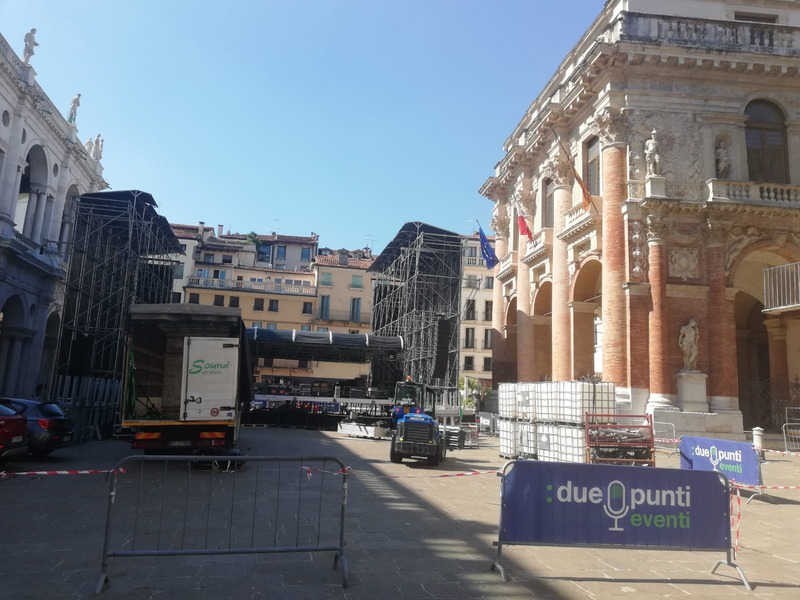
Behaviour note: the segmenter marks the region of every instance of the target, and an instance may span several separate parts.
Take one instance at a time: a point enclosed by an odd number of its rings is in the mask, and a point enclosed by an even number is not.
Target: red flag
[[[520,214],[518,217],[519,229],[521,234],[526,235],[531,242],[533,238],[532,233],[528,227],[526,220],[524,216]]]

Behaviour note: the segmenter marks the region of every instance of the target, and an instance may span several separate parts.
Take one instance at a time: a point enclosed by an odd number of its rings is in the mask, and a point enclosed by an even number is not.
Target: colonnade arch
[[[602,264],[596,257],[586,259],[577,272],[573,280],[570,305],[570,312],[572,343],[572,379],[595,376],[602,371],[602,358],[600,340],[596,338],[601,323],[602,271]]]
[[[533,316],[534,340],[534,346],[533,359],[538,380],[552,380],[552,283],[549,279],[540,282],[532,303],[531,312]]]

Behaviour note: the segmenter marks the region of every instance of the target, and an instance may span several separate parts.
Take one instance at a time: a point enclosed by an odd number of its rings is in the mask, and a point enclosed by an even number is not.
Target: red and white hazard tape
[[[113,470],[67,470],[45,471],[8,472],[4,471],[0,472],[0,478],[19,476],[38,476],[61,475],[82,475],[105,474],[113,473],[115,471]],[[122,468],[117,471],[124,474],[125,470]]]
[[[778,450],[766,449],[762,449],[763,452],[774,453],[783,455],[796,456],[800,456],[800,452],[782,451]]]
[[[680,441],[679,439],[661,438],[653,438],[655,442],[672,443],[679,443]]]
[[[734,486],[742,488],[754,489],[761,490],[767,489],[774,490],[795,490],[800,489],[800,486],[784,486],[752,485],[739,483],[734,480],[730,481]]]
[[[416,479],[419,478],[438,478],[461,477],[486,474],[496,474],[501,472],[497,470],[487,470],[483,471],[476,471],[453,473],[417,476],[395,475],[381,475],[369,473],[370,478]],[[311,479],[312,473],[324,473],[336,475],[346,474],[355,475],[361,475],[360,471],[354,470],[350,467],[346,467],[337,471],[332,471],[309,467],[301,465],[300,469],[306,475],[307,479]]]
[[[740,548],[740,533],[741,511],[741,497],[739,488],[735,488],[735,493],[737,500],[737,508],[734,516],[733,505],[734,489],[731,490],[730,501],[730,509],[731,529],[735,530],[735,543],[733,547],[734,553],[734,560]]]

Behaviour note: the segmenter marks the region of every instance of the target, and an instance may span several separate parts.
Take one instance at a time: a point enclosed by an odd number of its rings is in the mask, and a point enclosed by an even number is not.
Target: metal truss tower
[[[167,220],[156,212],[156,203],[149,193],[133,190],[96,192],[76,197],[73,204],[71,241],[67,249],[69,257],[65,294],[62,329],[59,344],[57,374],[119,379],[122,372],[125,337],[129,308],[132,303],[169,303],[176,259],[182,250]]]
[[[369,269],[374,274],[372,328],[373,334],[383,336],[402,336],[404,348],[400,354],[378,357],[372,363],[372,386],[391,391],[393,383],[408,376],[443,392],[457,392],[459,368],[458,360],[459,352],[458,346],[460,311],[462,237],[457,234],[418,222],[410,222],[405,224]]]

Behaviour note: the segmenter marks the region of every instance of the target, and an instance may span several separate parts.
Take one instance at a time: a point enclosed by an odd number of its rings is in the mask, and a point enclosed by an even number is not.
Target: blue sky
[[[40,85],[66,116],[72,96],[82,93],[77,122],[81,141],[100,133],[104,138],[104,176],[113,189],[140,189],[154,194],[160,213],[173,223],[220,225],[232,231],[302,235],[318,232],[321,246],[383,249],[405,222],[417,220],[460,233],[472,233],[475,218],[487,229],[492,204],[477,192],[502,157],[503,142],[564,57],[600,11],[604,0],[159,0],[0,0],[0,32],[21,57],[24,34],[35,26],[39,45],[31,61]]]

